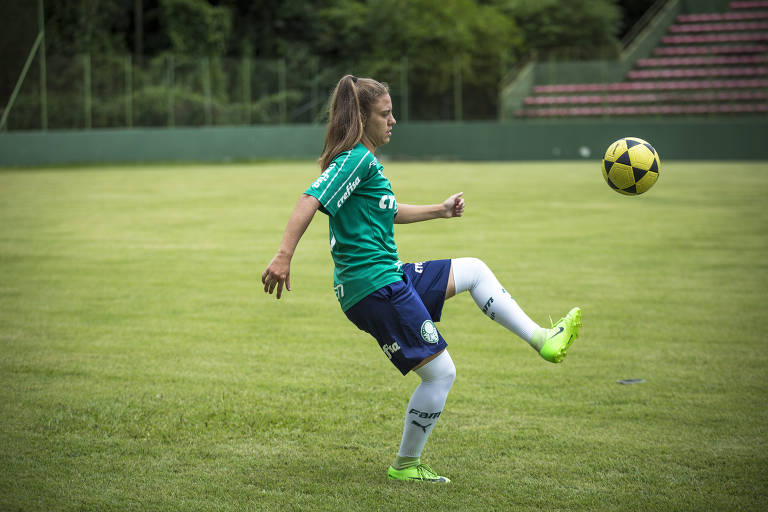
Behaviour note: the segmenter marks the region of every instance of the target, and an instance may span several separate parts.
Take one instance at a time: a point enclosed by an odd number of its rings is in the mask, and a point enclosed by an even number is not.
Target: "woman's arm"
[[[285,284],[286,290],[290,291],[290,263],[299,241],[306,230],[319,206],[319,202],[315,197],[303,194],[300,198],[292,213],[285,230],[281,244],[276,254],[262,275],[262,282],[266,293],[272,294],[277,286],[277,299],[281,298],[283,288]]]
[[[426,205],[412,205],[397,203],[398,212],[394,220],[395,224],[401,224],[410,223],[440,218],[460,217],[463,213],[465,204],[462,196],[464,192],[460,192],[449,197],[442,204]]]

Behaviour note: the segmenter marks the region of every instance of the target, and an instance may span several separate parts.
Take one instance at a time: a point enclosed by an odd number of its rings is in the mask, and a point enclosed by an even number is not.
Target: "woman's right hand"
[[[267,267],[262,276],[262,281],[265,293],[272,294],[276,287],[277,289],[276,298],[280,300],[284,286],[287,291],[290,291],[290,257],[278,252]]]

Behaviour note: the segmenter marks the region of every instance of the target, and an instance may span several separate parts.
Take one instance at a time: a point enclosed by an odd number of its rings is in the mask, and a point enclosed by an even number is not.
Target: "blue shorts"
[[[358,328],[372,335],[378,342],[384,353],[398,369],[404,375],[428,357],[445,349],[447,344],[433,323],[440,321],[452,260],[436,260],[412,264],[405,264],[401,267],[404,274],[403,280],[385,286],[370,294],[347,310],[346,315]]]

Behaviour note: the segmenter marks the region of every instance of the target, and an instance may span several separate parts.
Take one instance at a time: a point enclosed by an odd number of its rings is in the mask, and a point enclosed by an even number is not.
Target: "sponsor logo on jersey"
[[[347,184],[346,189],[344,193],[337,203],[337,208],[340,208],[343,203],[349,198],[360,182],[360,178],[359,176],[352,182]]]
[[[390,360],[392,359],[392,355],[396,352],[400,350],[400,348],[399,344],[395,341],[390,345],[386,344],[381,347],[384,352]]]
[[[322,184],[329,179],[330,172],[335,168],[337,162],[333,162],[312,184],[312,188],[319,189]]]
[[[438,332],[434,324],[431,320],[425,320],[421,327],[421,336],[427,343],[434,344],[438,342],[439,338]]]
[[[382,195],[379,202],[379,209],[394,209],[396,202],[394,195]]]

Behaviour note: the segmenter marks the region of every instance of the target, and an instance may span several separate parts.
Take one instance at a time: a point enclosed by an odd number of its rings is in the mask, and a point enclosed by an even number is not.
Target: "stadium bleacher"
[[[531,109],[539,112],[533,117],[568,117],[577,116],[581,117],[614,115],[619,116],[666,115],[720,114],[749,113],[768,113],[768,104],[762,103],[757,105],[741,104],[725,104],[669,105],[635,106],[615,106],[581,107],[542,109]]]
[[[755,44],[753,45],[732,45],[710,46],[685,46],[679,47],[673,46],[659,47],[654,50],[654,55],[707,55],[730,54],[744,54],[763,53],[768,52],[768,45]]]
[[[552,105],[575,104],[607,104],[628,103],[632,104],[647,103],[678,102],[718,102],[751,101],[755,100],[762,101],[768,100],[768,91],[708,91],[706,92],[684,94],[668,93],[613,94],[609,95],[584,95],[562,96],[548,96],[530,97],[525,100],[525,105]]]
[[[696,35],[674,36],[666,36],[662,38],[662,42],[666,44],[687,44],[710,43],[757,41],[768,41],[768,33],[728,33],[726,34],[714,34]]]
[[[638,60],[622,81],[603,83],[536,85],[517,113],[518,117],[541,118],[564,117],[689,115],[765,115],[768,109],[768,44],[764,44],[768,39],[768,0],[732,1],[727,13],[683,14],[677,16],[651,57]]]
[[[756,31],[764,30],[768,29],[768,22],[734,22],[730,23],[688,23],[671,25],[668,30],[674,33],[688,33],[711,32],[751,30]]]
[[[689,78],[712,77],[735,76],[759,76],[768,74],[768,68],[764,67],[724,67],[720,68],[710,67],[704,68],[666,69],[644,70],[637,70],[628,72],[627,78],[641,80],[646,79],[669,78]]]
[[[589,84],[570,84],[534,86],[534,93],[544,94],[555,93],[609,92],[614,91],[638,91],[661,90],[677,90],[682,91],[691,90],[744,89],[758,89],[768,87],[768,80],[760,79],[751,79],[747,80],[706,80],[635,82],[601,83]]]
[[[749,20],[768,19],[768,12],[728,12],[726,13],[717,13],[697,14],[681,15],[677,16],[677,23],[683,23],[717,22],[728,21],[738,21]]]
[[[730,9],[768,9],[768,1],[762,0],[755,1],[734,1],[730,3]]]
[[[638,59],[636,63],[636,67],[669,67],[727,65],[760,64],[768,63],[768,56],[764,55],[740,55],[736,56],[716,56],[694,57],[649,58],[643,59]]]

